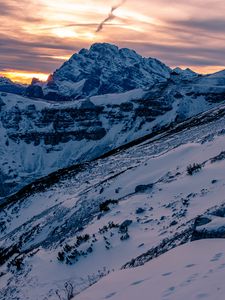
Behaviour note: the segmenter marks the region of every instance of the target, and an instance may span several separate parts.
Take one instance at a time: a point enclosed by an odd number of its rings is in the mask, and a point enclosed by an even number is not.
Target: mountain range
[[[195,73],[189,69],[183,70],[177,68],[172,70],[156,59],[148,58],[143,58],[132,50],[119,48],[109,44],[95,44],[88,50],[83,49],[77,54],[73,55],[69,61],[63,64],[61,68],[54,73],[47,82],[41,83],[34,79],[21,96],[10,93],[0,95],[1,152],[0,163],[1,167],[0,176],[0,197],[4,197],[14,192],[33,181],[59,169],[81,162],[96,158],[102,154],[127,143],[197,114],[220,104],[225,99],[225,80],[223,76],[223,72],[207,76],[203,76]],[[102,87],[107,86],[108,90]],[[97,81],[98,85],[94,87]]]
[[[117,300],[134,299],[140,294],[147,300],[151,291],[153,299],[180,299],[192,294],[194,299],[204,298],[213,300],[215,295],[223,295],[223,282],[217,279],[224,276],[224,241],[219,239],[224,238],[225,216],[224,189],[225,179],[224,175],[225,71],[207,75],[198,74],[189,69],[170,68],[156,59],[142,57],[132,50],[120,48],[106,43],[94,45],[75,54],[48,78],[44,83],[36,79],[19,94],[12,90],[0,92],[0,166],[0,299],[81,299],[90,300],[111,299]],[[0,80],[3,86],[15,84],[5,78]],[[208,288],[211,282],[214,288]]]

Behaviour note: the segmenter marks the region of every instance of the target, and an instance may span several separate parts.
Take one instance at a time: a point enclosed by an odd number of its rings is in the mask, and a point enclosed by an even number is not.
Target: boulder
[[[120,224],[119,228],[119,232],[122,233],[127,233],[128,229],[128,227],[132,224],[132,220],[126,220]]]
[[[139,185],[135,187],[135,193],[144,193],[152,190],[152,189],[154,185],[155,184],[150,183],[150,184],[143,185]]]

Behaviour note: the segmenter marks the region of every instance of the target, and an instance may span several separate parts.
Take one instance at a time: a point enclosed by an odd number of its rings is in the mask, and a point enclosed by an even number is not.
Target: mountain
[[[172,70],[157,60],[143,58],[133,51],[106,44],[95,44],[88,50],[81,50],[43,83],[35,79],[23,95],[3,92],[0,95],[0,299],[76,300],[127,299],[164,299],[224,299],[224,262],[225,212],[224,194],[225,190],[225,128],[225,70],[209,75],[200,75],[189,69],[183,70],[179,68]]]
[[[0,130],[1,134],[0,147],[1,154],[0,159],[0,199],[8,196],[36,179],[40,178],[60,169],[82,162],[96,158],[109,151],[149,134],[153,134],[195,115],[221,104],[225,99],[225,81],[222,73],[206,76],[201,76],[190,70],[176,69],[172,71],[162,63],[156,60],[143,58],[131,50],[118,48],[108,44],[95,44],[88,50],[82,50],[76,54],[56,72],[52,78],[60,85],[70,84],[72,74],[77,74],[72,78],[79,78],[78,73],[84,76],[92,76],[97,67],[100,71],[95,73],[102,87],[103,81],[110,86],[113,77],[120,78],[113,94],[98,95],[81,99],[71,100],[71,94],[67,101],[57,101],[58,96],[52,100],[7,94],[2,94],[0,101]],[[34,89],[37,97],[40,91],[48,90],[49,83],[41,83],[33,79],[33,83],[27,90]],[[131,68],[130,76],[126,77],[130,83],[131,79],[135,84],[131,90],[124,92],[130,85],[125,87],[122,78],[128,74],[121,71],[125,68]],[[137,71],[133,66],[134,62],[139,66]],[[98,94],[99,89],[91,92]],[[133,89],[135,85],[140,88]],[[107,61],[112,56],[111,62]]]
[[[51,75],[46,83],[42,83],[35,81],[27,90],[27,95],[44,98],[50,100],[60,100],[79,99],[99,95],[114,93],[121,93],[139,88],[148,88],[155,83],[160,82],[164,82],[170,77],[171,69],[156,59],[150,58],[144,58],[132,50],[125,48],[119,49],[117,46],[105,43],[98,43],[92,45],[89,50],[83,49],[74,55],[57,70]]]
[[[14,94],[23,95],[21,94],[25,93],[26,87],[25,85],[20,85],[22,84],[15,83],[9,79],[5,77],[1,77],[0,75],[0,92],[12,93]]]
[[[179,78],[182,78],[184,80],[190,80],[190,81],[195,78],[199,77],[199,74],[195,72],[188,68],[184,70],[178,67],[172,70],[172,74],[175,75],[179,76]]]
[[[224,197],[225,138],[225,105],[222,104],[174,126],[155,136],[133,141],[132,145],[120,149],[99,159],[56,173],[35,182],[1,203],[0,218],[1,225],[0,240],[0,298],[4,300],[9,299],[73,299],[97,300],[102,299],[136,299],[134,295],[142,295],[144,299],[149,299],[149,295],[155,295],[154,299],[186,299],[189,294],[192,298],[221,299],[224,291],[224,240],[218,241],[218,238],[224,238],[225,210]],[[85,289],[92,285],[91,290]]]

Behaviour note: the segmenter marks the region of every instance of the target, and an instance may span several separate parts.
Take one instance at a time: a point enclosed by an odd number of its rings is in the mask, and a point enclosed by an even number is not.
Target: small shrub
[[[73,249],[72,248],[70,245],[66,244],[63,249],[65,252],[69,252]]]
[[[16,258],[14,259],[9,263],[8,264],[9,269],[11,267],[13,267],[18,271],[22,270],[23,264],[23,257],[19,258]]]
[[[73,286],[70,282],[66,282],[64,286],[64,290],[63,288],[60,292],[60,290],[56,290],[56,292],[55,292],[58,298],[58,299],[63,300],[70,300],[74,297],[74,293]]]
[[[78,261],[79,256],[80,258],[81,253],[76,249],[74,249],[68,256],[69,261],[74,260],[74,261]]]
[[[120,224],[119,228],[119,232],[122,233],[127,233],[128,231],[128,227],[132,224],[132,220],[125,220],[125,221],[121,223],[123,224]]]
[[[200,164],[198,164],[194,163],[194,164],[191,165],[191,163],[187,168],[187,174],[189,175],[193,175],[195,173],[200,171],[202,167]]]
[[[130,238],[130,234],[129,236],[128,232],[127,232],[121,236],[120,239],[122,241],[126,240]]]
[[[101,228],[99,228],[99,233],[101,234],[105,234],[103,233],[109,232],[107,231],[114,228],[118,228],[119,226],[119,224],[116,224],[112,221],[108,222],[108,225],[105,225]]]
[[[108,223],[108,228],[110,229],[114,228],[118,228],[119,226],[120,225],[116,224],[112,221]]]
[[[110,210],[109,205],[112,204],[118,204],[118,200],[113,200],[109,199],[111,200],[107,200],[99,205],[99,208],[101,212],[106,212]]]
[[[64,262],[65,257],[64,252],[60,251],[59,253],[58,251],[58,255],[57,259],[62,262],[63,260]]]
[[[77,239],[76,246],[80,246],[81,244],[86,242],[90,239],[90,235],[88,234],[86,234],[82,236],[77,236]]]

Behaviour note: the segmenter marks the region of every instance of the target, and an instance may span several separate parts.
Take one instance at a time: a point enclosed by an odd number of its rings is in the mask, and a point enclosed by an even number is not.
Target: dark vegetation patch
[[[190,164],[187,168],[187,174],[191,176],[192,175],[198,172],[202,169],[202,165],[197,163],[193,163],[195,164]]]
[[[110,209],[110,205],[116,205],[118,204],[118,200],[114,200],[108,199],[110,200],[107,200],[99,205],[99,210],[102,212],[108,212]]]

